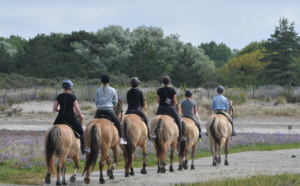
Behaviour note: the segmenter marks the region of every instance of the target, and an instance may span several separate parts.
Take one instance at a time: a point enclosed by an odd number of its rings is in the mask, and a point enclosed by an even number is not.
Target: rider
[[[196,104],[192,99],[191,101],[192,95],[192,91],[188,90],[185,93],[186,98],[185,100],[181,102],[181,107],[182,117],[184,117],[192,119],[195,123],[199,131],[199,137],[201,140],[201,131],[200,122],[195,116],[195,115],[197,111]]]
[[[176,90],[170,87],[169,88],[171,80],[169,76],[164,76],[162,80],[162,82],[164,85],[165,86],[157,90],[157,102],[159,105],[156,115],[162,114],[166,114],[166,113],[170,114],[170,116],[174,118],[179,130],[179,136],[178,140],[181,141],[186,141],[187,139],[184,135],[182,131],[182,125],[179,117],[175,109],[174,104],[175,106],[177,102],[176,95]],[[152,133],[153,137],[155,137]]]
[[[219,86],[218,85],[217,90],[218,95],[213,98],[211,107],[215,112],[216,114],[220,114],[220,113],[226,116],[226,117],[231,124],[232,126],[232,136],[236,136],[236,133],[234,131],[233,121],[231,116],[226,112],[229,108],[229,106],[228,99],[222,95],[224,95],[224,88],[223,86]]]
[[[54,120],[54,125],[57,124],[61,124],[65,122],[66,122],[71,125],[76,132],[80,135],[81,149],[81,151],[83,155],[90,152],[90,149],[87,147],[85,147],[85,141],[84,132],[82,126],[75,116],[74,109],[79,117],[83,119],[84,117],[78,105],[77,97],[75,95],[71,94],[71,91],[73,87],[73,83],[69,80],[64,80],[62,84],[63,91],[64,93],[59,94],[56,99],[53,108],[53,110],[59,112],[59,113],[55,121]],[[58,109],[58,104],[60,107],[60,109]]]
[[[120,144],[123,145],[127,144],[127,141],[123,138],[121,138],[121,126],[119,118],[117,116],[113,110],[113,107],[117,105],[118,101],[117,93],[115,89],[109,86],[110,81],[110,77],[108,74],[104,74],[101,78],[101,82],[104,84],[99,88],[97,89],[95,99],[95,103],[97,107],[97,112],[96,110],[95,118],[100,118],[100,115],[105,115],[111,118],[118,131],[120,139]]]
[[[139,79],[137,77],[133,77],[132,79],[131,77],[130,83],[132,87],[127,93],[127,96],[128,108],[126,112],[126,114],[135,113],[142,117],[147,127],[148,133],[148,139],[151,140],[149,127],[147,119],[144,113],[144,112],[140,109],[145,107],[144,103],[144,99],[143,92],[137,88],[140,83]]]

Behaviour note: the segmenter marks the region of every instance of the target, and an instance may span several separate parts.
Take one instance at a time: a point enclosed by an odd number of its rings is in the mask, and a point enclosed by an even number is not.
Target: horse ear
[[[233,105],[233,100],[230,100],[229,103],[231,105]]]
[[[122,104],[125,102],[125,99],[123,99],[121,100]]]

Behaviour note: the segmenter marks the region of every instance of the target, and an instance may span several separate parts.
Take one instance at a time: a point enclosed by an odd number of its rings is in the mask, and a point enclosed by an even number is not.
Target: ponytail
[[[105,84],[103,84],[104,96],[106,96],[105,88],[106,90],[106,87],[110,84],[107,83]]]

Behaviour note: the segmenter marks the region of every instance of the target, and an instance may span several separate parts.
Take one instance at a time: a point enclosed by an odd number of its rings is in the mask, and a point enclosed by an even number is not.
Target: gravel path
[[[195,160],[195,170],[191,170],[177,171],[178,163],[174,164],[175,173],[166,172],[165,174],[159,173],[161,174],[156,173],[158,167],[148,167],[147,170],[148,171],[147,175],[140,175],[140,168],[135,168],[135,175],[128,178],[124,178],[124,170],[117,170],[114,172],[115,180],[109,180],[106,174],[106,167],[105,170],[105,174],[104,178],[106,181],[106,185],[172,185],[182,183],[193,183],[207,181],[216,179],[237,178],[243,178],[258,174],[272,175],[290,173],[300,174],[300,149],[295,149],[291,150],[265,151],[246,152],[231,154],[228,155],[229,166],[224,166],[224,154],[222,157],[222,163],[216,167],[211,166],[212,162],[212,158],[202,158]],[[88,185],[99,185],[99,173],[98,171],[91,174],[91,183]],[[83,181],[83,177],[79,175],[74,185],[85,185]],[[56,180],[52,179],[52,185],[55,185]],[[67,183],[69,183],[70,174],[67,177]],[[297,157],[292,158],[293,155]]]

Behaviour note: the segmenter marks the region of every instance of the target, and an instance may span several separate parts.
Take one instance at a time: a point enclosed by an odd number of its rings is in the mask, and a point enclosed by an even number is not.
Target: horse
[[[191,156],[192,160],[191,168],[189,169],[193,170],[195,169],[194,165],[195,151],[196,149],[199,136],[199,131],[195,123],[192,119],[186,117],[182,117],[181,120],[184,133],[187,138],[187,141],[184,141],[180,143],[181,148],[184,148],[184,154],[179,156],[180,162],[182,162],[182,165],[179,166],[179,170],[182,170],[182,168],[187,169],[188,167],[188,160],[187,158],[189,150],[192,148],[192,152]],[[178,105],[177,103],[176,108],[177,112],[180,113],[179,103]],[[200,122],[200,117],[198,113],[197,111],[195,116]]]
[[[45,182],[50,185],[51,181],[51,173],[55,174],[53,156],[58,157],[59,159],[57,165],[57,180],[56,185],[61,185],[60,178],[60,170],[62,174],[62,184],[66,186],[65,175],[66,169],[65,162],[67,158],[72,158],[75,164],[75,172],[70,178],[70,183],[74,183],[76,179],[76,175],[78,171],[79,167],[79,161],[80,143],[80,139],[75,136],[74,132],[71,127],[65,124],[58,124],[49,128],[46,133],[44,147],[45,145],[45,152],[46,160],[48,171],[45,178]],[[81,124],[83,125],[83,121],[80,117]]]
[[[125,158],[125,177],[129,177],[129,168],[130,170],[130,175],[134,176],[133,161],[134,158],[133,153],[134,153],[137,146],[141,147],[142,151],[143,159],[143,167],[140,172],[143,174],[147,174],[146,167],[146,153],[147,139],[148,133],[147,128],[145,123],[141,118],[141,117],[136,114],[132,113],[125,115],[121,126],[122,126],[122,135],[127,141],[127,145],[121,145],[121,148],[123,152],[123,154]],[[146,101],[144,98],[145,107],[146,109]]]
[[[156,137],[154,141],[154,146],[156,150],[157,154],[158,162],[158,168],[157,172],[160,173],[164,173],[166,172],[165,165],[165,159],[166,151],[170,145],[171,147],[170,161],[169,172],[174,172],[173,166],[173,162],[174,154],[177,144],[179,133],[178,127],[177,126],[173,118],[167,115],[156,115],[152,120],[150,124],[150,131],[151,133],[155,133]],[[180,152],[181,155],[184,152]],[[178,163],[181,165],[182,163],[183,162]]]
[[[99,180],[101,184],[105,183],[103,176],[103,170],[105,160],[109,168],[110,167],[107,171],[107,175],[109,176],[109,179],[114,179],[113,170],[114,172],[115,167],[118,162],[118,155],[119,137],[117,128],[111,123],[111,121],[105,118],[97,118],[89,122],[86,127],[85,132],[86,145],[90,148],[91,152],[87,155],[84,170],[82,174],[83,176],[86,172],[86,176],[83,181],[87,184],[91,183],[90,182],[90,173],[94,168],[97,161],[98,155],[101,149],[101,159],[99,163],[100,174],[100,178]],[[114,109],[114,111],[118,116],[120,120],[122,117],[122,112],[124,101],[119,100],[117,105]],[[108,154],[110,148],[111,150],[112,148],[114,161],[112,166],[110,168],[111,160]],[[93,167],[90,169],[91,165]]]
[[[206,125],[206,129],[209,139],[213,160],[213,166],[216,166],[221,163],[221,149],[224,144],[225,144],[224,152],[225,154],[225,161],[224,165],[229,165],[228,160],[228,148],[232,131],[232,127],[230,123],[226,117],[224,115],[220,114],[212,114],[209,118]],[[233,105],[232,101],[230,101],[229,106],[229,116],[233,116]],[[216,152],[217,152],[218,150],[218,158]]]

